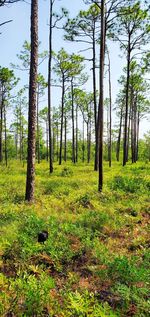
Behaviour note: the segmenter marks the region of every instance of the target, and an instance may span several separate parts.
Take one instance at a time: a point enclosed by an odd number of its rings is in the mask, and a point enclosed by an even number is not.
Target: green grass
[[[1,228],[0,243],[1,256],[0,265],[0,316],[11,314],[16,317],[25,316],[81,317],[134,316],[138,317],[149,316],[149,308],[150,304],[148,295],[150,278],[149,233],[150,201],[150,164],[138,163],[134,165],[128,164],[125,168],[114,162],[111,170],[105,162],[104,171],[104,191],[98,194],[97,187],[98,174],[93,171],[93,166],[80,164],[74,166],[70,163],[59,166],[55,163],[53,175],[49,174],[47,162],[36,165],[36,180],[35,203],[31,205],[24,201],[26,174],[26,166],[22,167],[19,162],[11,161],[8,167],[0,166],[0,224]],[[43,244],[37,243],[37,235],[40,230],[49,230],[49,239]]]

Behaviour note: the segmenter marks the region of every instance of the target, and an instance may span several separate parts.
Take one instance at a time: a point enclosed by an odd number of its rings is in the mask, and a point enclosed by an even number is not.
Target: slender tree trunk
[[[131,108],[130,106],[129,117],[128,122],[128,126],[127,141],[127,152],[126,156],[127,154],[126,161],[127,163],[128,161],[129,154],[130,142],[130,131],[131,117]]]
[[[99,129],[98,127],[99,135],[99,172],[98,187],[98,191],[100,191],[101,193],[103,186],[103,113],[104,93],[104,68],[105,42],[105,18],[104,16],[105,0],[101,0],[101,31],[100,50],[100,91],[99,102],[98,117],[98,121]]]
[[[50,0],[50,12],[49,29],[49,52],[48,69],[48,115],[49,133],[49,156],[50,162],[49,160],[50,166],[49,165],[50,171],[51,174],[53,171],[53,157],[52,146],[53,148],[52,139],[52,131],[51,114],[51,76],[52,52],[52,28],[53,6],[53,0]]]
[[[38,57],[38,0],[32,0],[31,5],[31,48],[30,69],[29,94],[29,102],[28,123],[28,147],[27,168],[26,190],[26,192],[25,199],[29,201],[33,201],[34,197],[35,177],[35,150],[36,128],[36,101],[37,79]]]
[[[22,108],[21,101],[20,99],[20,104],[19,115],[19,119],[20,133],[19,137],[20,141],[20,163],[22,159]]]
[[[0,162],[2,162],[3,158],[3,113],[4,103],[3,94],[3,90],[1,90],[2,98],[0,108]]]
[[[22,154],[22,159],[24,163],[24,136],[23,129],[23,125],[22,123],[21,133],[22,143],[21,141],[21,146],[22,150],[21,148]]]
[[[65,136],[64,149],[64,160],[66,163],[67,159],[67,119],[65,115],[65,120],[64,124],[65,128]]]
[[[139,145],[139,130],[140,118],[140,114],[138,110],[137,119],[137,138],[136,151],[136,162],[138,159]]]
[[[112,159],[112,139],[111,135],[112,123],[112,100],[111,85],[111,72],[110,61],[109,50],[108,53],[108,62],[109,78],[109,146],[108,150],[109,149],[108,153],[109,159],[109,167],[111,167]]]
[[[124,134],[123,151],[123,166],[125,166],[127,161],[127,146],[128,138],[127,140],[128,136],[128,111],[129,95],[129,87],[130,71],[130,58],[131,50],[130,45],[131,47],[130,40],[130,35],[129,33],[128,48],[127,65],[127,73],[126,90],[126,100],[125,117],[125,121]]]
[[[16,138],[15,137],[16,141],[15,139],[16,143],[15,141],[16,145],[16,159],[18,159],[18,139],[19,133],[18,129],[19,131],[18,126],[19,126],[18,117],[18,113],[17,116],[17,125]]]
[[[116,158],[119,163],[120,150],[121,136],[122,125],[123,111],[123,105],[121,109],[120,120],[119,131],[117,143],[116,154]]]
[[[62,101],[61,116],[61,124],[60,139],[60,145],[59,160],[59,165],[61,165],[62,161],[62,146],[63,142],[62,144],[63,140],[62,141],[63,137],[63,128],[64,112],[64,96],[65,92],[64,77],[64,73],[62,76]]]
[[[76,105],[76,162],[78,162],[78,105]]]
[[[7,143],[7,131],[6,116],[6,107],[4,102],[4,127],[5,131],[4,129],[5,133],[5,162],[7,168],[8,162],[8,158]]]
[[[133,91],[133,87],[131,87],[131,94],[130,92],[131,98],[130,96],[131,100],[130,106],[131,110],[131,155],[132,163],[134,163],[134,98]]]
[[[55,154],[56,140],[55,131],[54,122],[53,125],[53,163],[55,160]]]
[[[48,133],[49,135],[48,130],[49,132],[48,127],[48,120],[46,120],[46,159],[48,163],[49,153],[49,146]]]
[[[58,121],[57,123],[57,162],[58,162],[59,148],[59,144],[58,140],[59,134]]]
[[[95,153],[94,170],[97,171],[98,169],[98,138],[97,121],[97,106],[96,89],[96,61],[95,63],[96,58],[95,41],[95,24],[94,22],[93,31],[93,60],[92,58],[93,64],[93,69],[92,67],[93,75],[93,90],[94,106],[94,117],[95,133]]]
[[[134,163],[136,163],[137,159],[137,153],[136,155],[137,151],[137,120],[138,122],[137,115],[137,97],[136,95],[134,102],[134,137],[133,141],[134,153]]]
[[[90,114],[88,126],[88,163],[90,163],[91,155],[91,102],[90,105]]]
[[[89,157],[89,122],[87,122],[87,162],[88,164],[90,160]]]
[[[71,96],[72,100],[71,98],[72,113],[72,162],[74,163],[76,162],[75,157],[75,135],[74,120],[74,93],[73,84],[73,80],[71,80]]]
[[[39,126],[39,84],[37,84],[37,151],[38,165],[40,162],[40,141]]]
[[[84,116],[83,119],[83,137],[82,150],[82,160],[84,163],[85,159],[85,149],[84,136]]]

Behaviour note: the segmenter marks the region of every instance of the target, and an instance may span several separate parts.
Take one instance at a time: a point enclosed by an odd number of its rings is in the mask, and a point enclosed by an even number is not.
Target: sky
[[[13,20],[12,22],[5,25],[0,29],[1,32],[0,37],[0,65],[3,67],[10,67],[10,63],[18,64],[18,60],[16,54],[20,53],[23,44],[25,40],[30,41],[30,7],[29,0],[22,4],[22,2],[0,8],[0,23],[1,23],[7,20]],[[112,94],[113,104],[115,103],[115,99],[119,88],[118,80],[126,63],[125,57],[122,51],[120,52],[118,44],[114,43],[110,43],[109,47],[110,49],[111,68],[112,88]],[[40,51],[48,50],[48,32],[49,10],[49,0],[39,0],[39,39],[41,42]],[[77,53],[86,46],[81,46],[77,43],[64,42],[63,38],[63,34],[61,30],[55,30],[53,36],[53,50],[57,52],[61,47],[65,47],[65,50],[71,53]],[[61,7],[66,8],[69,12],[71,17],[75,17],[79,10],[86,9],[89,7],[84,4],[82,0],[56,0],[54,11],[59,12]],[[52,103],[56,108],[60,102],[60,91],[58,88],[54,88],[52,94]],[[28,74],[25,72],[15,71],[16,76],[21,78],[19,89],[28,82]],[[144,133],[150,129],[150,125],[148,119],[144,119],[141,123],[140,132],[140,137],[143,137]],[[87,91],[92,91],[92,75],[90,70],[91,66],[87,63],[86,69],[90,76],[90,78],[86,86]],[[40,71],[47,79],[47,60],[40,67]],[[45,95],[40,105],[41,108],[47,105],[47,96]],[[108,97],[108,81],[105,79],[105,97]],[[115,124],[116,121],[115,114],[113,114],[113,123]]]

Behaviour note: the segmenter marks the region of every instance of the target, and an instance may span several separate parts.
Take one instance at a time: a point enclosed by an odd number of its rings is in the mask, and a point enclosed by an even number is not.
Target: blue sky
[[[10,63],[19,63],[15,54],[19,53],[25,40],[30,40],[30,5],[26,3],[17,3],[0,9],[1,14],[0,23],[11,19],[14,21],[8,24],[7,24],[1,28],[0,43],[0,66],[10,67]],[[110,47],[112,87],[113,103],[119,88],[117,80],[122,73],[122,69],[125,64],[125,57],[122,52],[121,53],[117,44],[111,43]],[[39,0],[39,39],[41,42],[41,51],[48,49],[48,40],[49,0]],[[67,8],[69,11],[71,16],[73,17],[77,14],[79,10],[88,8],[87,7],[82,0],[60,0],[62,1],[56,0],[55,5],[55,11],[59,12],[60,8],[63,7]],[[58,51],[61,47],[65,47],[66,50],[70,52],[78,52],[81,48],[80,44],[64,42],[62,32],[58,30],[54,32],[53,39],[53,50]],[[60,93],[59,89],[54,88],[53,92],[52,101],[54,106],[58,106],[60,98],[59,99]],[[143,133],[150,128],[148,120],[144,120],[141,123],[140,136],[143,136]],[[20,72],[15,72],[17,76],[21,78],[20,86],[22,86],[28,81],[27,74]],[[41,65],[40,71],[47,79],[47,61]],[[90,79],[87,85],[87,89],[88,91],[92,90],[92,80]],[[105,97],[107,97],[108,85],[106,80],[105,87]],[[41,103],[41,107],[46,106],[46,96],[44,97],[45,103]],[[89,62],[87,65],[87,70],[91,76]],[[113,115],[114,123],[116,118]],[[119,54],[122,55],[120,59]]]

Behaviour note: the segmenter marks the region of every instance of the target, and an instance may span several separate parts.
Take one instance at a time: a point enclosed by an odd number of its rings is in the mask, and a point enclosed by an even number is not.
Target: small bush
[[[44,182],[44,194],[47,195],[51,194],[57,191],[59,186],[60,186],[59,183],[58,179],[57,181],[53,180],[48,181],[50,182],[46,182],[46,185]]]
[[[64,167],[64,168],[61,173],[61,176],[64,177],[72,176],[73,174],[72,168],[71,170],[69,167]]]
[[[86,208],[86,207],[90,207],[91,203],[90,202],[90,196],[88,194],[84,194],[86,195],[80,196],[77,200],[77,201],[79,204],[80,205]]]
[[[55,287],[54,286],[54,282],[52,278],[47,276],[43,272],[37,279],[34,275],[30,275],[25,272],[23,275],[19,276],[14,280],[13,279],[8,283],[12,286],[9,287],[9,292],[7,296],[7,301],[8,309],[7,314],[11,313],[12,315],[19,316],[43,316],[43,313],[50,299],[49,294],[50,290]],[[6,313],[6,303],[4,303],[5,307],[1,306],[1,311],[2,313],[4,308]]]
[[[115,176],[113,180],[110,185],[110,188],[114,190],[122,190],[126,192],[134,193],[141,189],[142,189],[143,185],[143,179],[139,177],[140,178],[129,177],[118,175],[120,176]]]

